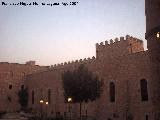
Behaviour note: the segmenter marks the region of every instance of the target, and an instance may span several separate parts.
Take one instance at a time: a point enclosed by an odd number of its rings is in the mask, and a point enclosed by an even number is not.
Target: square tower
[[[159,120],[160,112],[160,0],[145,0],[145,5],[146,23],[146,33],[147,45],[150,57],[150,72],[151,70],[150,79],[150,87],[151,91],[150,96],[151,94],[151,99],[153,107],[153,111],[155,118],[153,119],[158,120]]]

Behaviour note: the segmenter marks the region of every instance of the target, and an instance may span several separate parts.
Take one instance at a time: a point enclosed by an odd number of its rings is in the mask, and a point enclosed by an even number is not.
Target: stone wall
[[[26,78],[26,75],[35,73],[35,72],[39,71],[43,71],[49,69],[46,67],[41,66],[26,64],[11,63],[5,62],[0,62],[0,97],[1,95],[0,99],[1,103],[0,104],[0,111],[14,111],[19,110],[20,106],[18,102],[18,92],[21,88],[21,87],[25,86],[24,82]]]
[[[103,92],[100,98],[93,102],[91,102],[84,106],[82,112],[84,116],[86,112],[86,105],[87,109],[88,116],[96,118],[100,120],[109,119],[114,119],[123,120],[127,118],[127,116],[134,118],[136,120],[145,119],[147,115],[149,118],[153,118],[152,102],[150,96],[151,92],[150,91],[150,82],[152,79],[150,76],[151,71],[149,68],[150,60],[148,56],[148,51],[144,51],[143,42],[139,39],[128,36],[126,36],[126,40],[122,39],[119,41],[116,39],[114,43],[110,43],[110,45],[96,44],[96,51],[98,51],[96,56],[91,59],[78,60],[66,63],[55,65],[51,67],[49,71],[33,74],[27,76],[26,84],[30,91],[30,101],[29,107],[33,108],[38,113],[40,113],[40,109],[41,105],[39,101],[42,99],[47,102],[47,90],[50,89],[52,90],[52,96],[51,94],[52,103],[47,107],[48,115],[56,115],[57,112],[59,112],[63,115],[68,113],[68,104],[64,103],[63,90],[61,75],[65,70],[72,70],[77,68],[81,64],[86,65],[93,73],[98,75],[100,79],[104,80],[104,85]],[[149,99],[148,101],[141,101],[141,93],[140,82],[141,78],[147,80],[147,84]],[[115,102],[110,102],[109,85],[112,81],[115,85]],[[76,104],[72,104],[72,111],[73,109],[72,117],[78,117],[79,111],[79,106]],[[32,98],[31,93],[34,89],[35,93],[35,104],[30,103]],[[45,113],[45,104],[43,104],[43,110]]]

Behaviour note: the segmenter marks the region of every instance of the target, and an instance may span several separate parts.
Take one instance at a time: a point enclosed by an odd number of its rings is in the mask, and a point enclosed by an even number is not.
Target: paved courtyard
[[[26,116],[25,118],[26,115],[24,113],[20,112],[21,113],[6,113],[0,120],[28,120]]]

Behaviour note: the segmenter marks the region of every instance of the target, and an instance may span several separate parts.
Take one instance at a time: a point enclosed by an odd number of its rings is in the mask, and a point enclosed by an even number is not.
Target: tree
[[[68,71],[70,70],[65,71],[62,75],[63,85],[64,91],[64,95],[66,102],[69,97],[70,97],[72,98],[72,102],[75,103],[80,103],[80,120],[81,118],[81,107],[83,102],[93,101],[100,97],[100,95],[102,90],[103,82],[99,80],[97,75],[95,75],[90,71],[82,64],[78,67],[79,68],[72,71]]]
[[[21,110],[23,110],[27,107],[28,103],[28,89],[26,88],[21,88],[18,93],[19,100],[18,100],[21,106]]]

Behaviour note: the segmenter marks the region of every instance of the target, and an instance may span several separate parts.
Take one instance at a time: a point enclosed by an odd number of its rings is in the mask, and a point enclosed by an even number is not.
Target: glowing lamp
[[[160,32],[157,32],[157,38],[160,38]]]
[[[68,99],[68,102],[72,102],[72,98],[70,96]]]
[[[40,100],[41,105],[44,101],[42,100]]]
[[[48,102],[46,102],[46,105],[48,105]]]

